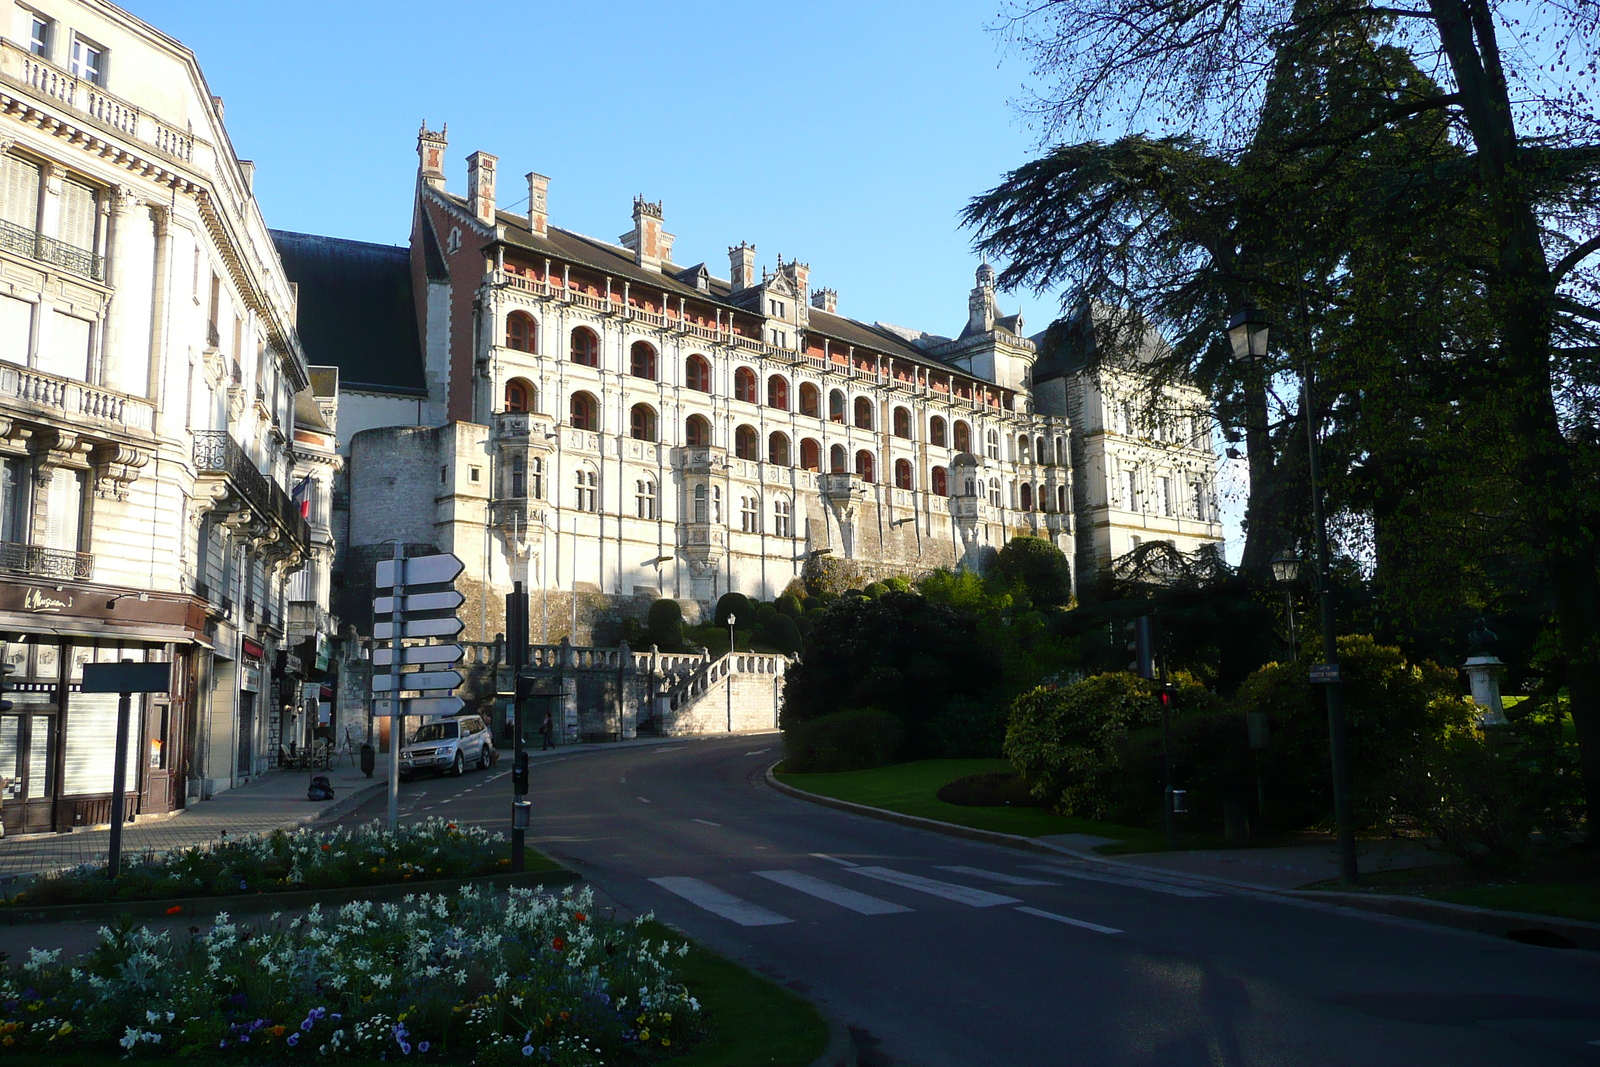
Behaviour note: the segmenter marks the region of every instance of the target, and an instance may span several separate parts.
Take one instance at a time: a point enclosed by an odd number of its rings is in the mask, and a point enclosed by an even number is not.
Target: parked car
[[[400,780],[407,780],[423,772],[446,772],[459,777],[469,767],[488,769],[495,756],[491,734],[483,719],[476,715],[463,715],[425,723],[418,730],[411,743],[401,749]]]

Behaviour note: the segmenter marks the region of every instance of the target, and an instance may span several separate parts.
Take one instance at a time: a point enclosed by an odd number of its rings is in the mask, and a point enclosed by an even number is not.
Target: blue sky
[[[449,123],[448,184],[463,192],[466,155],[480,149],[500,156],[499,203],[511,209],[526,198],[525,172],[550,175],[550,219],[557,225],[611,241],[630,228],[633,195],[662,200],[676,260],[727,276],[727,246],[752,241],[764,266],[781,254],[811,263],[812,286],[835,288],[842,314],[954,335],[961,327],[977,261],[956,218],[964,203],[1039,151],[1039,141],[1010,103],[1022,94],[1029,69],[993,32],[1000,0],[664,4],[656,3],[562,4],[491,0],[427,4],[406,0],[250,4],[192,0],[124,0],[131,11],[195,50],[213,92],[224,97],[228,130],[239,155],[257,161],[256,191],[270,226],[398,245],[408,239],[418,125]],[[1022,309],[1030,332],[1045,328],[1057,310],[1056,297],[1023,293],[1002,298],[1006,311]]]

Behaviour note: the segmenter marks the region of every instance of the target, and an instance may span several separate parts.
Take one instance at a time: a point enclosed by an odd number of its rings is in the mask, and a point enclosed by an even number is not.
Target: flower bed
[[[126,856],[117,881],[107,879],[104,864],[89,864],[40,878],[26,890],[0,902],[0,906],[40,906],[199,897],[288,890],[380,885],[435,879],[472,877],[509,871],[509,848],[503,835],[434,818],[391,834],[377,821],[350,829],[276,831],[271,834],[160,853]],[[549,864],[535,854],[529,860]]]
[[[482,894],[469,885],[455,895],[410,895],[400,904],[353,903],[326,915],[316,907],[303,917],[244,928],[225,920],[180,940],[127,923],[101,931],[101,944],[75,961],[35,949],[21,966],[0,968],[0,1052],[166,1059],[176,1056],[234,1063],[288,1063],[303,1060],[417,1060],[446,1063],[652,1064],[675,1056],[702,1034],[701,1008],[675,974],[675,962],[688,948],[649,937],[641,924],[595,919],[587,887],[552,898],[514,887],[507,896]]]

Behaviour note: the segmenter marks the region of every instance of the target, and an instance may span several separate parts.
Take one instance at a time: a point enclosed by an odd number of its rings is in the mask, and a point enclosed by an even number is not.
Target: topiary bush
[[[906,742],[906,731],[897,717],[875,708],[845,710],[814,719],[786,722],[783,731],[785,750],[784,773],[812,773],[860,770],[892,764],[902,756]]]
[[[791,593],[786,593],[779,597],[776,603],[776,609],[779,613],[792,618],[798,617],[804,613],[804,609],[799,598]]]
[[[1049,541],[1034,536],[1013,537],[999,552],[993,570],[1007,585],[1022,588],[1033,603],[1044,606],[1068,604],[1072,597],[1071,568],[1062,551]]]
[[[724,628],[728,625],[728,616],[732,614],[745,622],[754,622],[754,610],[750,601],[744,595],[734,592],[722,594],[717,603],[714,615],[714,624]]]
[[[881,582],[873,582],[866,586],[862,592],[866,596],[872,599],[876,599],[890,591],[889,587]]]
[[[912,587],[909,581],[902,577],[895,576],[883,579],[882,584],[887,587],[890,591],[901,592],[910,592]]]
[[[676,651],[682,647],[684,635],[684,622],[680,605],[673,599],[659,599],[650,605],[647,617],[647,635],[651,644],[664,651]]]
[[[766,643],[778,651],[787,655],[799,654],[803,646],[802,636],[795,619],[785,615],[775,614],[764,624],[763,633]]]

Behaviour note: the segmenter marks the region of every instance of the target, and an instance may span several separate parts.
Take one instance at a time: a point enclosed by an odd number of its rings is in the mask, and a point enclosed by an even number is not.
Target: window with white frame
[[[1139,498],[1136,471],[1129,470],[1122,472],[1123,484],[1123,503],[1126,510],[1134,511],[1139,509]]]
[[[53,34],[53,21],[38,13],[25,11],[23,16],[29,21],[29,52],[35,55],[48,60]]]
[[[71,179],[67,179],[62,182],[59,223],[57,236],[62,242],[87,251],[94,250],[98,216],[96,192],[90,186]]]
[[[999,437],[997,431],[993,430],[988,430],[986,437],[986,453],[988,458],[996,460],[1000,459],[999,442]]]
[[[1170,517],[1174,515],[1174,502],[1172,489],[1173,481],[1171,477],[1164,476],[1157,479],[1156,484],[1157,499],[1156,504],[1156,509],[1159,514]]]
[[[693,521],[697,523],[705,523],[709,522],[708,489],[705,485],[695,487],[693,501]]]
[[[87,381],[92,333],[92,325],[88,320],[75,317],[58,310],[52,314],[49,346],[39,353],[38,367],[48,373],[81,381]]]
[[[28,530],[29,522],[30,488],[33,482],[29,474],[27,461],[20,458],[6,458],[0,464],[0,540],[21,544],[30,541]]]
[[[793,537],[792,506],[789,500],[780,497],[774,500],[774,523],[773,532],[776,537]]]
[[[597,472],[591,469],[581,467],[576,471],[575,486],[575,505],[579,511],[593,512],[598,511],[598,479]]]
[[[657,517],[657,491],[655,482],[650,478],[636,480],[636,518],[654,521]]]
[[[1001,495],[1000,484],[998,480],[989,480],[989,502],[991,506],[999,508],[1001,502]]]
[[[81,550],[84,504],[87,482],[87,472],[57,468],[50,480],[47,496],[46,509],[45,547],[75,552]]]
[[[534,457],[530,459],[529,476],[529,496],[538,499],[543,499],[543,458]]]
[[[743,495],[741,499],[741,530],[746,533],[758,533],[760,528],[759,505],[758,499],[752,495]]]
[[[39,165],[10,154],[0,152],[0,221],[28,230],[37,230],[41,171]]]
[[[103,47],[75,34],[72,45],[71,70],[73,75],[98,86],[104,86],[105,82],[106,51]]]
[[[1190,511],[1194,518],[1205,522],[1208,517],[1204,482],[1200,480],[1195,480],[1190,483],[1191,500]]]

